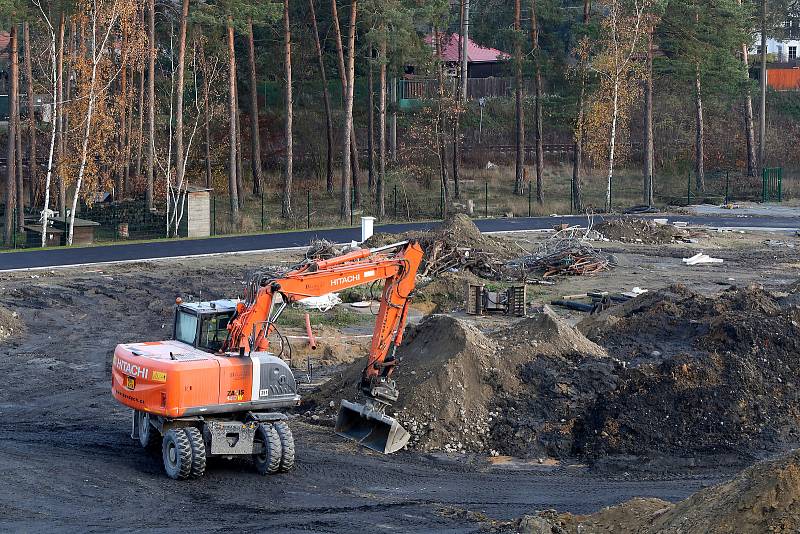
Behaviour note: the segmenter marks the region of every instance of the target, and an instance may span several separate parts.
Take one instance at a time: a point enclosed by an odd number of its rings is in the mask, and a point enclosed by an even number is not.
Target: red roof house
[[[508,53],[493,48],[481,46],[471,39],[467,39],[468,78],[484,78],[494,76],[506,76],[505,64],[511,57]],[[456,65],[460,60],[461,37],[458,33],[448,34],[439,34],[439,46],[441,58],[447,63]],[[434,36],[431,34],[425,37],[425,42],[434,48]]]

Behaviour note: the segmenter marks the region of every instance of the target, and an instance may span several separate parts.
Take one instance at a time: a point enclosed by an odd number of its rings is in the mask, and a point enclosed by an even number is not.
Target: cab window
[[[176,340],[186,343],[190,345],[194,346],[197,329],[198,319],[196,315],[183,311],[179,310],[176,318],[175,335]]]
[[[199,348],[214,352],[220,350],[228,337],[228,332],[227,327],[233,313],[231,312],[212,315],[207,315],[202,318],[200,334]]]

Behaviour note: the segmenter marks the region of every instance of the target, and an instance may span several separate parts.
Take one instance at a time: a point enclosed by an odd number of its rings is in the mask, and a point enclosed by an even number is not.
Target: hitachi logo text
[[[354,274],[347,276],[338,278],[331,281],[331,286],[336,286],[356,282],[360,280],[361,276],[360,274]]]
[[[149,373],[149,369],[133,364],[119,358],[117,358],[116,364],[117,368],[127,375],[132,376],[137,376],[144,379],[148,379]]]

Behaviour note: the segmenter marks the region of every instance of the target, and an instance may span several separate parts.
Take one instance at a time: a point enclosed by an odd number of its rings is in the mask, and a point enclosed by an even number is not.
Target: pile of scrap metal
[[[421,275],[433,277],[445,272],[454,270],[463,271],[467,270],[481,277],[489,279],[500,279],[503,273],[504,263],[495,256],[492,252],[468,247],[460,247],[456,244],[441,240],[432,241],[427,248]]]
[[[615,262],[615,258],[595,248],[590,242],[590,234],[592,230],[575,226],[560,230],[541,245],[534,253],[510,262],[507,267],[518,272],[520,276],[533,272],[541,272],[543,277],[591,275],[609,269]]]
[[[564,296],[562,299],[554,300],[550,304],[572,310],[594,314],[608,309],[614,305],[626,302],[643,294],[649,291],[635,286],[632,291],[619,293],[610,293],[606,291],[591,291],[586,293]],[[591,303],[582,302],[583,299],[590,299]]]

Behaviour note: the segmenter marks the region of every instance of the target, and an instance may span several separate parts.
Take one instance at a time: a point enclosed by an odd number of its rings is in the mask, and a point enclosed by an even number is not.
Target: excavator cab
[[[230,300],[219,300],[207,302],[181,303],[176,309],[173,338],[203,351],[211,353],[216,353],[222,348],[229,335],[227,327],[235,314],[236,306],[236,301]]]

